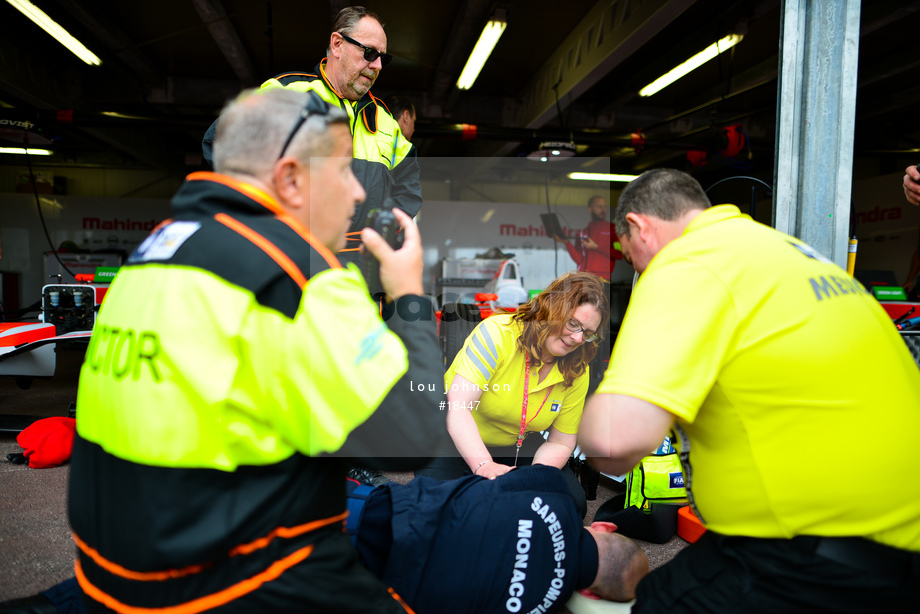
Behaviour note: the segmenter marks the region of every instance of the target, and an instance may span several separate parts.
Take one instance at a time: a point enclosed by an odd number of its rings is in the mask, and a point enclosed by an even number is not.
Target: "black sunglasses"
[[[344,34],[340,32],[340,34],[344,40],[363,49],[364,53],[363,57],[368,62],[374,62],[379,56],[381,59],[381,63],[382,67],[386,67],[391,61],[393,57],[391,54],[381,53],[375,49],[364,45]]]
[[[285,141],[278,159],[279,160],[283,157],[295,136],[305,121],[311,116],[327,116],[329,113],[329,106],[315,92],[307,92],[308,96],[308,100],[297,121],[289,135]]]

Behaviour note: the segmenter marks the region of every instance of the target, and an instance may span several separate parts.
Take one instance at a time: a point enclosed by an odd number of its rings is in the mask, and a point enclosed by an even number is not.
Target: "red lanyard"
[[[523,396],[521,422],[520,432],[516,442],[516,452],[514,466],[516,466],[517,459],[525,436],[525,430],[528,423],[526,419],[529,397],[529,365],[530,367],[529,355],[525,353],[525,375]],[[531,424],[540,413],[554,386],[554,383],[547,391],[546,395],[536,413],[530,421]]]

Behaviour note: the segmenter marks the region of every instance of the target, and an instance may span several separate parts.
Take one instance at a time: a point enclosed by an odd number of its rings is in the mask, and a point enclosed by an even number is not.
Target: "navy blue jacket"
[[[441,482],[422,476],[405,485],[389,484],[370,496],[368,506],[378,508],[389,493],[392,544],[383,569],[368,565],[419,614],[482,614],[506,612],[536,613],[553,612],[566,602],[575,590],[588,587],[597,575],[598,555],[595,539],[585,530],[566,481],[558,469],[539,465],[518,468],[492,481],[476,476]],[[363,520],[358,530],[357,545],[360,554],[366,532],[369,541],[378,539],[382,527]]]

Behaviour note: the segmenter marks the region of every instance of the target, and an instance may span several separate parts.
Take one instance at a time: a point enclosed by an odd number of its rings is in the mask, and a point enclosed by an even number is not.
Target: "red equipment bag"
[[[30,468],[48,468],[58,466],[68,461],[71,455],[75,433],[75,418],[55,416],[38,420],[22,431],[17,438],[17,443],[24,449],[23,456],[28,460]]]

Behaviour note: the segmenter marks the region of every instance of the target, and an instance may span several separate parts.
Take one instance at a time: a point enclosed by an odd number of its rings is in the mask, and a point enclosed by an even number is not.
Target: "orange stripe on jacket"
[[[298,285],[303,290],[307,284],[307,280],[297,265],[279,248],[267,239],[239,221],[223,213],[215,215],[216,220],[240,234],[259,247],[275,261]]]
[[[195,181],[204,180],[222,184],[246,195],[279,216],[287,215],[287,213],[276,200],[263,190],[239,180],[225,175],[209,171],[199,171],[189,174],[186,178],[187,181]]]
[[[347,511],[339,515],[324,519],[314,521],[290,528],[286,527],[279,527],[265,536],[247,544],[243,544],[234,548],[230,552],[230,556],[235,556],[239,554],[248,554],[252,552],[265,547],[277,537],[284,538],[293,538],[328,525],[343,521],[348,514]]]
[[[242,193],[265,207],[278,216],[280,220],[290,227],[319,252],[331,268],[342,268],[334,254],[313,235],[310,230],[293,217],[272,197],[266,192],[246,183],[225,175],[208,171],[200,171],[188,175],[186,179],[190,181],[204,180],[219,183]],[[304,287],[305,282],[299,286]],[[262,247],[261,243],[255,242]]]
[[[408,614],[415,614],[414,610],[396,593],[394,589],[390,587],[388,591],[392,598],[398,602],[404,609]]]
[[[313,235],[311,231],[291,217],[279,218],[313,247],[324,259],[331,268],[342,268],[341,264],[333,253]]]
[[[272,78],[279,81],[285,77],[296,76],[314,77],[318,77],[318,75],[309,73],[297,72],[292,72],[288,73],[282,74]]]
[[[75,562],[75,575],[82,589],[89,597],[120,614],[197,614],[227,604],[260,588],[263,584],[277,579],[287,570],[308,558],[313,551],[314,545],[309,545],[275,562],[264,571],[254,576],[215,593],[174,606],[154,608],[132,606],[119,601],[89,582],[82,569],[79,560]]]
[[[206,569],[213,567],[213,563],[194,565],[179,569],[145,572],[131,570],[109,560],[87,544],[74,532],[72,537],[79,550],[92,559],[98,566],[112,574],[126,579],[140,581],[160,581],[178,578],[198,573]],[[293,527],[278,527],[265,536],[251,542],[234,547],[229,553],[230,557],[249,554],[267,546],[276,538],[293,538],[323,527],[343,521],[348,515],[347,511],[332,517],[317,520]]]
[[[333,91],[340,101],[346,98],[338,92],[332,84],[325,72],[325,65],[327,60],[328,59],[324,57],[320,62],[319,66],[320,68],[321,77],[329,89]]]
[[[156,227],[150,232],[151,236],[153,234],[163,227],[170,224],[174,221],[172,218],[167,218],[156,225]]]
[[[160,581],[178,578],[198,573],[212,566],[211,563],[188,566],[184,568],[161,571],[143,572],[134,571],[126,568],[105,558],[97,551],[84,542],[73,532],[72,537],[79,550],[94,561],[99,567],[116,576],[131,580],[144,581]]]

